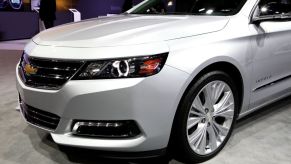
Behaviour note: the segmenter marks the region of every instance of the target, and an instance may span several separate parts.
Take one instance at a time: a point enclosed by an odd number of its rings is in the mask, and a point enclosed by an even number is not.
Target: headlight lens
[[[105,79],[124,78],[128,78],[145,77],[154,75],[160,72],[164,65],[166,61],[167,57],[168,54],[160,54],[158,55],[149,56],[141,57],[136,57],[117,59],[104,60],[94,61],[90,61],[86,63],[81,71],[75,75],[74,80],[100,79]]]

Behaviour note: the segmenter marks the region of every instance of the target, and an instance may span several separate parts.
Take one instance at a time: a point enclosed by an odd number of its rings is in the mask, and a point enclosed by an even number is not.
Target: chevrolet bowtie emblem
[[[24,68],[24,70],[25,74],[29,76],[29,75],[33,75],[37,73],[38,69],[36,68],[35,68],[29,64],[26,64]]]

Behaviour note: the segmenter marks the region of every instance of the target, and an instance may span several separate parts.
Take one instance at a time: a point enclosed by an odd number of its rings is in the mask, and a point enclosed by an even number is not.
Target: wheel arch
[[[210,72],[213,71],[222,71],[230,75],[234,82],[239,92],[239,98],[240,102],[239,107],[240,111],[237,111],[240,113],[241,110],[243,105],[243,102],[246,90],[245,89],[246,85],[244,81],[244,74],[239,64],[231,59],[228,58],[224,60],[219,60],[215,59],[205,62],[198,67],[197,68],[190,76],[188,82],[186,83],[181,95],[182,95],[178,101],[178,103],[177,110],[179,107],[181,102],[185,96],[190,87],[201,77],[205,74]]]
[[[244,84],[242,75],[238,68],[233,64],[229,62],[221,61],[220,62],[216,62],[209,65],[201,70],[192,80],[189,84],[184,92],[182,98],[179,100],[181,101],[191,85],[192,85],[201,77],[205,74],[210,72],[213,71],[222,71],[230,75],[234,82],[238,90],[239,94],[239,99],[240,101],[239,108],[241,111],[241,108],[244,96]],[[239,113],[241,112],[239,111],[238,111]]]
[[[239,92],[239,99],[240,101],[238,114],[239,114],[242,108],[245,91],[244,90],[244,77],[238,66],[237,66],[231,62],[227,61],[217,61],[210,64],[208,63],[204,64],[207,66],[201,68],[197,73],[193,73],[193,74],[191,77],[190,75],[190,79],[186,86],[180,99],[179,98],[177,109],[175,113],[170,137],[169,144],[173,143],[172,140],[176,137],[173,137],[175,132],[174,133],[176,119],[177,113],[181,104],[181,103],[188,91],[191,86],[201,77],[205,74],[210,72],[213,71],[222,71],[226,73],[231,76],[234,81],[235,85],[236,85]],[[172,147],[170,144],[169,147]]]

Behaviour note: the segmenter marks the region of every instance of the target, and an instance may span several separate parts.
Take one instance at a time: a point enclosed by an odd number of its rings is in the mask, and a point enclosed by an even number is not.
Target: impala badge
[[[29,64],[26,64],[24,68],[24,71],[27,76],[33,75],[37,73],[38,69],[36,68],[35,68]]]

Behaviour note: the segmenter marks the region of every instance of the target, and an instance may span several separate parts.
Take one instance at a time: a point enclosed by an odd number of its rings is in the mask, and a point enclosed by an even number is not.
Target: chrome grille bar
[[[27,86],[35,88],[53,90],[57,90],[61,88],[74,74],[76,74],[79,69],[83,66],[84,62],[82,61],[73,61],[53,60],[43,59],[31,57],[24,53],[21,59],[21,61],[19,65],[19,73],[22,80]],[[34,69],[32,70],[26,70],[28,69]],[[34,72],[28,72],[30,71],[36,71]]]

